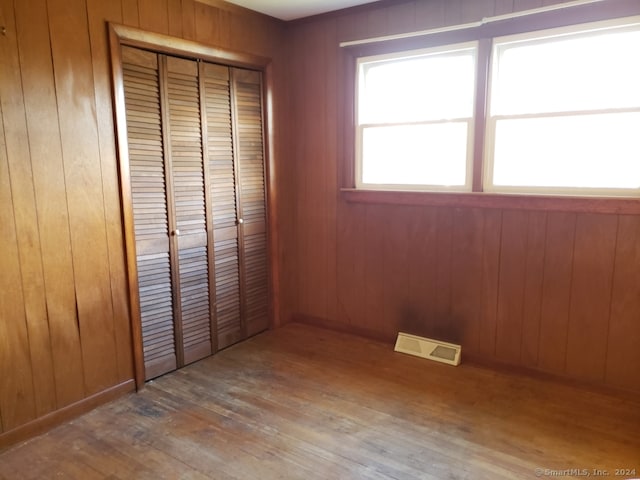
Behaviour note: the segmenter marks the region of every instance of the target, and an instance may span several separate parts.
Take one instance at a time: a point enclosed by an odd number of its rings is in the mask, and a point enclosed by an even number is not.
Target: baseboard
[[[557,383],[587,391],[603,394],[635,402],[640,402],[640,392],[601,383],[596,383],[574,378],[556,373],[547,372],[530,367],[509,364],[495,359],[464,353],[462,363],[505,373],[515,374]],[[390,344],[395,344],[396,335],[389,335],[374,330],[305,315],[297,314],[292,317],[292,322],[299,323],[379,341]]]
[[[640,402],[640,391],[635,391],[603,383],[598,383],[586,380],[574,378],[560,373],[549,372],[530,367],[518,365],[514,365],[495,359],[488,358],[472,354],[465,354],[464,359],[465,363],[499,372],[526,376],[542,380],[561,384],[567,386],[591,392],[615,397],[634,402]]]
[[[102,391],[91,396],[57,410],[11,430],[0,434],[0,451],[19,442],[27,440],[44,433],[54,427],[88,412],[101,405],[109,402],[125,394],[135,390],[135,381],[131,379]]]
[[[387,334],[371,329],[364,328],[311,316],[297,314],[292,316],[292,322],[304,324],[329,330],[353,335],[374,340],[394,345],[396,339],[396,334]]]

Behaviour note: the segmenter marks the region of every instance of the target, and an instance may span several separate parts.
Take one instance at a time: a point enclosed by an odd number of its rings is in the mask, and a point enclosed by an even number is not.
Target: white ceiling
[[[370,3],[377,0],[227,0],[228,2],[281,19],[286,21],[359,5]]]

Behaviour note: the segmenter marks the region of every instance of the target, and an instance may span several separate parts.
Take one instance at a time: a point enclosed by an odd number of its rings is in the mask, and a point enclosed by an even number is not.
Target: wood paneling
[[[541,306],[540,341],[538,345],[539,365],[544,369],[555,371],[564,371],[566,366],[566,350],[573,264],[573,257],[576,214],[548,214],[545,249],[544,278]]]
[[[348,203],[337,189],[351,147],[345,144],[352,115],[343,107],[352,101],[351,85],[345,85],[345,61],[338,42],[388,33],[426,29],[552,3],[547,0],[446,1],[442,0],[388,2],[289,25],[236,8],[207,5],[196,1],[0,0],[0,18],[7,34],[0,36],[0,115],[3,127],[0,149],[0,188],[5,245],[0,251],[2,291],[0,333],[0,423],[5,434],[55,409],[73,404],[131,378],[131,344],[125,278],[106,41],[106,20],[116,21],[273,59],[272,116],[279,129],[273,148],[278,176],[278,261],[282,270],[279,301],[284,320],[304,314],[387,335],[404,326],[426,335],[442,336],[455,332],[476,356],[639,391],[640,379],[638,349],[640,306],[639,216],[606,211],[593,215],[589,201],[579,207],[581,213],[539,212],[515,198],[514,205],[417,205],[409,206]],[[594,348],[593,359],[582,352]]]
[[[511,363],[518,363],[520,359],[522,332],[522,322],[526,269],[527,248],[526,241],[528,215],[521,212],[504,211],[502,219],[501,253],[499,271],[497,323],[496,342],[496,356]]]
[[[54,74],[57,96],[63,159],[71,233],[72,254],[75,277],[75,291],[84,370],[84,386],[86,394],[93,394],[117,382],[117,362],[111,361],[117,357],[115,346],[114,325],[106,231],[105,209],[96,115],[92,63],[85,4],[83,0],[49,0],[49,17]]]
[[[43,267],[47,300],[47,318],[50,330],[56,393],[57,409],[83,398],[83,370],[75,298],[75,284],[71,248],[70,230],[55,87],[45,0],[27,2],[19,2],[16,12],[17,27],[21,46],[20,58],[33,178],[37,205]]]
[[[451,305],[448,334],[444,339],[457,344],[464,344],[470,353],[477,353],[479,315],[481,311],[481,293],[483,257],[482,253],[483,211],[476,209],[455,209],[453,215],[453,229],[451,253]]]
[[[640,377],[637,355],[629,340],[639,341],[638,328],[640,313],[637,297],[640,279],[637,274],[638,202],[630,199],[621,207],[599,200],[563,199],[563,201],[517,196],[499,202],[490,195],[471,195],[455,199],[442,194],[425,200],[418,194],[370,195],[339,190],[352,161],[353,149],[349,144],[353,118],[353,85],[348,81],[349,57],[338,49],[339,42],[467,22],[559,2],[538,0],[419,0],[375,4],[293,23],[289,28],[288,54],[293,82],[289,90],[287,164],[278,192],[283,204],[290,205],[291,213],[281,218],[282,244],[293,246],[283,254],[295,257],[282,263],[282,310],[288,318],[306,316],[385,337],[400,330],[462,342],[464,353],[483,360],[536,369],[599,384],[609,384],[639,393]]]
[[[138,9],[140,21],[139,28],[158,33],[169,34],[169,25],[167,4],[169,0],[138,0]]]
[[[609,325],[605,379],[610,384],[623,387],[637,383],[640,375],[640,348],[637,348],[637,341],[640,336],[640,323],[639,319],[640,301],[640,217],[634,216],[620,216],[617,235],[611,308]]]
[[[183,38],[190,40],[195,39],[195,0],[181,0],[182,8],[182,26]]]
[[[3,72],[0,82],[0,92],[5,126],[4,129],[6,156],[14,216],[13,221],[6,224],[14,226],[17,244],[25,311],[26,329],[29,347],[26,351],[30,358],[30,365],[34,378],[34,391],[37,415],[43,415],[55,409],[56,405],[51,350],[49,339],[49,327],[47,319],[40,237],[39,233],[32,168],[30,158],[25,107],[20,75],[17,36],[13,33],[4,39],[3,60],[0,66]],[[10,24],[10,32],[16,32],[12,17],[16,14],[8,8],[4,13]]]
[[[99,141],[106,224],[112,299],[114,318],[128,318],[128,303],[123,235],[119,197],[120,193],[116,185],[110,180],[117,175],[116,140],[112,123],[113,115],[110,75],[111,72],[107,38],[105,34],[105,21],[122,23],[122,7],[116,2],[105,2],[98,0],[88,0],[87,5],[93,66],[97,121]],[[115,322],[114,329],[117,353],[117,361],[119,381],[124,382],[132,376],[132,353],[130,348],[131,328],[126,322]]]
[[[522,328],[522,339],[521,360],[523,365],[533,367],[537,366],[538,360],[538,344],[540,340],[540,327],[542,292],[544,273],[545,243],[546,231],[546,214],[541,212],[530,212],[528,216],[526,254],[526,269],[524,290]]]
[[[168,24],[169,22],[168,34],[174,37],[183,37],[183,25],[181,0],[167,0]]]
[[[611,302],[612,283],[618,222],[616,216],[594,215],[583,214],[577,218],[574,254],[574,260],[568,332],[567,357],[567,371],[570,375],[600,382],[604,380]]]
[[[0,250],[0,344],[0,444],[17,439],[83,409],[120,384],[130,388],[133,374],[131,332],[113,113],[113,98],[106,22],[122,23],[188,39],[196,38],[196,8],[208,18],[216,17],[221,8],[189,0],[126,0],[105,2],[98,0],[0,0],[0,26],[7,30],[0,37],[0,186],[3,246]],[[278,21],[239,9],[224,9],[228,32],[216,46],[231,50],[280,60],[284,29]],[[275,71],[272,81],[279,91],[285,72]],[[279,94],[272,105],[274,118],[282,112]],[[202,31],[215,31],[214,25],[199,24]],[[277,153],[280,139],[273,139]]]
[[[482,303],[480,315],[479,338],[478,352],[482,355],[493,356],[496,352],[497,319],[498,311],[498,301],[500,274],[500,249],[502,233],[502,211],[491,210],[484,213],[483,261],[482,270],[483,275],[482,284]]]
[[[441,329],[447,325],[440,325],[434,314],[437,280],[437,272],[431,266],[436,262],[437,229],[435,209],[425,209],[413,208],[408,213],[413,220],[407,223],[408,235],[400,240],[405,243],[410,261],[406,261],[408,270],[408,290],[410,298],[411,324],[400,324],[400,330],[416,331],[425,336],[437,339],[445,333]],[[423,330],[416,330],[422,326]]]
[[[3,115],[2,131],[0,133],[0,200],[5,207],[0,210],[4,243],[0,255],[0,266],[2,270],[0,313],[3,320],[0,324],[0,366],[4,369],[0,378],[0,416],[2,431],[6,431],[35,418],[36,414],[32,377],[33,373],[29,356],[29,346],[18,250],[18,244],[12,200],[7,146]],[[4,106],[0,105],[0,110],[4,115]]]
[[[138,0],[122,0],[122,5],[123,23],[126,25],[138,27],[139,23],[139,18]]]

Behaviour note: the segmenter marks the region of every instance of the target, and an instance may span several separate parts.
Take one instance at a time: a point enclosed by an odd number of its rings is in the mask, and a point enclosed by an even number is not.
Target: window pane
[[[396,60],[381,61],[364,64],[362,68],[359,95],[359,124],[407,122],[471,117],[473,111],[475,72],[475,50],[468,50],[432,54]]]
[[[541,40],[526,40],[512,43],[498,44],[496,52],[497,63],[492,86],[492,115],[591,110],[610,108],[640,107],[640,31],[627,31],[608,29],[593,32],[545,38]]]
[[[609,114],[498,120],[496,127],[493,181],[495,185],[508,186],[572,187],[583,188],[640,188],[640,113]]]
[[[466,122],[382,127],[371,127],[363,129],[362,180],[364,184],[401,185],[419,185],[460,186],[465,185],[466,177],[467,149],[468,126]]]

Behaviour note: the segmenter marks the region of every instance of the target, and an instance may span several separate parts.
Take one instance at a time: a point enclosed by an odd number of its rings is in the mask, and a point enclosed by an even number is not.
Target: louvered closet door
[[[231,69],[236,147],[236,170],[238,178],[238,214],[242,220],[240,249],[241,261],[242,297],[246,334],[250,336],[268,328],[268,274],[264,160],[261,74],[255,71],[233,68]]]
[[[170,261],[167,195],[165,183],[165,167],[162,131],[158,61],[155,54],[123,46],[122,56],[129,153],[129,170],[133,209],[144,358],[146,378],[152,378],[175,369],[177,365],[174,330],[171,268]]]
[[[184,365],[212,354],[211,320],[212,316],[209,292],[209,256],[204,167],[203,162],[202,134],[198,66],[197,62],[173,57],[162,57],[166,64],[166,102],[168,106],[168,121],[165,127],[169,147],[166,153],[169,159],[173,212],[176,222],[171,225],[174,234],[172,240],[175,244],[177,266],[174,281],[178,288],[179,303],[176,314],[177,324],[181,331]]]
[[[129,169],[136,248],[145,374],[149,379],[207,356],[268,327],[268,297],[267,246],[261,74],[254,71],[228,67],[123,47],[124,88],[129,150]]]
[[[237,221],[236,177],[234,167],[234,155],[232,131],[231,100],[229,67],[204,63],[202,69],[204,88],[204,99],[207,129],[207,147],[210,177],[215,267],[215,286],[217,333],[218,349],[224,348],[242,339],[244,335],[241,315],[238,230]]]

